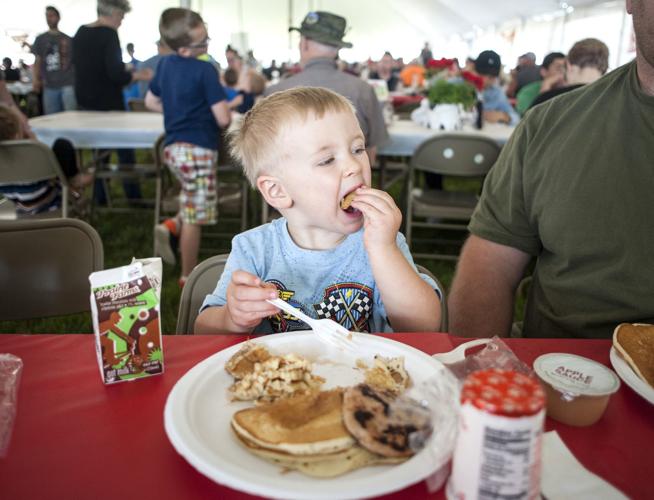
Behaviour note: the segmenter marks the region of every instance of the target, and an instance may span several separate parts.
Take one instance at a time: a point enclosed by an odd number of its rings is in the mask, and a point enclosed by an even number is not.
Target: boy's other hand
[[[278,308],[265,301],[267,299],[278,298],[277,288],[272,284],[266,283],[256,276],[245,271],[237,270],[232,274],[231,281],[227,289],[227,301],[226,306],[232,322],[240,328],[251,330],[259,324],[262,319],[278,313]]]
[[[395,248],[397,235],[402,219],[402,215],[400,210],[391,196],[386,192],[368,187],[362,187],[357,190],[356,196],[351,205],[362,212],[364,217],[364,245],[369,252],[386,247]]]

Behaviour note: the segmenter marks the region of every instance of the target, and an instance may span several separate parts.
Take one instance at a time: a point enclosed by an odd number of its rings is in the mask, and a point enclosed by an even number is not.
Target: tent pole
[[[293,0],[288,0],[288,28],[292,27],[293,19]],[[290,31],[288,33],[288,44],[289,54],[292,49],[292,35]]]

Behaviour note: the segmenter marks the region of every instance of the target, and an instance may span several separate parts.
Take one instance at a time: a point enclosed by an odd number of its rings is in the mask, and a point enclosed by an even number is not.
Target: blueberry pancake
[[[413,455],[415,451],[410,444],[410,435],[417,432],[427,436],[431,430],[431,425],[429,412],[415,401],[407,398],[398,398],[394,392],[385,390],[377,390],[366,384],[362,384],[345,390],[343,404],[343,420],[346,428],[365,449],[386,457],[405,457]]]

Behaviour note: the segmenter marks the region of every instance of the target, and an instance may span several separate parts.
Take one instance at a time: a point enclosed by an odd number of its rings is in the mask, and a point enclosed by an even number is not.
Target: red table
[[[165,374],[145,380],[105,387],[101,382],[95,355],[93,335],[24,335],[0,334],[0,353],[9,352],[22,358],[24,366],[18,401],[18,413],[8,457],[0,460],[0,498],[13,499],[67,498],[138,499],[253,498],[248,495],[218,485],[195,471],[171,446],[163,429],[163,410],[168,393],[179,378],[196,363],[216,352],[243,340],[244,336],[165,336],[164,341]],[[654,408],[624,384],[614,396],[602,420],[591,427],[575,428],[549,421],[546,430],[555,430],[583,465],[634,499],[654,498],[654,463],[650,454],[654,443]],[[506,341],[521,359],[530,364],[538,355],[548,352],[569,352],[585,356],[609,366],[610,340],[539,340],[516,339]],[[444,352],[465,341],[445,334],[395,334],[391,337],[429,353]],[[444,497],[443,491],[430,495],[422,482],[385,498],[419,499]]]

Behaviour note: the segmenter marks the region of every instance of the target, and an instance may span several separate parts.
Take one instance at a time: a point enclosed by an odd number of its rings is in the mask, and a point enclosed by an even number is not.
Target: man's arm
[[[530,255],[515,248],[498,244],[471,234],[462,250],[448,301],[449,313],[449,328],[451,334],[467,337],[477,337],[508,336],[512,323],[515,291],[530,260]]]
[[[36,93],[41,93],[43,88],[42,66],[42,59],[40,55],[35,55],[35,61],[33,67],[33,81],[32,79],[33,91]]]
[[[13,109],[17,115],[19,119],[21,127],[21,134],[22,138],[31,139],[36,139],[31,129],[27,118],[20,110],[14,101],[9,91],[6,86],[6,82],[4,80],[0,80],[0,102]]]

